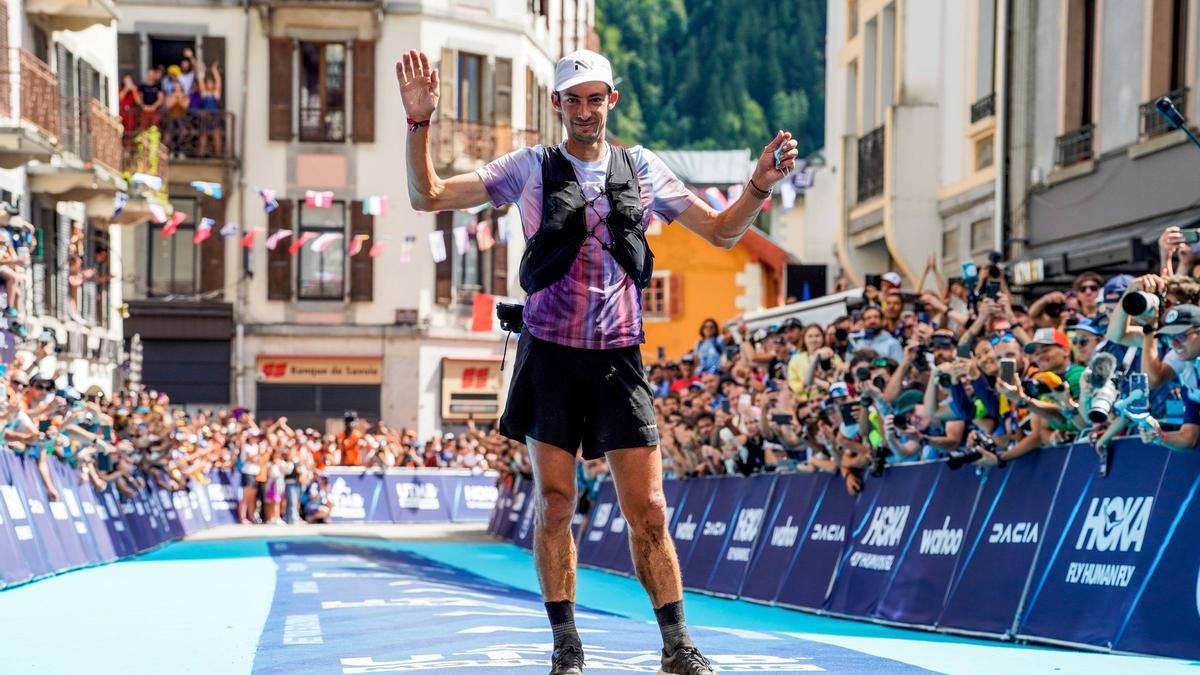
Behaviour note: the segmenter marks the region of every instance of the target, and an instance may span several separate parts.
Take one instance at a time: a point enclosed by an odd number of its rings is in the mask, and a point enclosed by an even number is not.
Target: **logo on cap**
[[[591,65],[585,62],[578,60],[574,61],[574,70],[578,71],[581,69],[591,70]]]
[[[1164,317],[1164,323],[1169,323],[1173,322],[1179,318],[1179,314],[1178,310],[1173,309]]]

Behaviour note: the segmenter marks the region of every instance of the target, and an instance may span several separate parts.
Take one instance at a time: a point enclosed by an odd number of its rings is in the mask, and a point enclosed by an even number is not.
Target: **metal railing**
[[[1056,147],[1055,164],[1059,167],[1068,167],[1077,163],[1089,160],[1093,157],[1093,142],[1095,125],[1088,124],[1057,137],[1055,143]]]
[[[994,115],[995,94],[994,92],[985,96],[972,104],[970,108],[970,116],[972,124]]]
[[[33,125],[45,135],[57,139],[61,134],[58,78],[48,65],[26,50],[12,47],[0,47],[0,114],[10,117],[16,117],[18,112],[21,119]],[[17,92],[17,106],[14,111],[12,95]]]
[[[1171,128],[1163,117],[1157,112],[1155,104],[1157,98],[1139,105],[1139,134],[1141,138],[1148,139],[1169,132]],[[1190,91],[1190,87],[1184,87],[1168,93],[1164,95],[1170,99],[1181,114],[1186,118],[1188,95]]]
[[[539,135],[535,130],[516,129],[504,124],[491,124],[473,121],[448,119],[434,121],[431,126],[430,135],[431,152],[436,166],[441,167],[452,166],[459,161],[486,162],[515,149],[535,146],[539,141]]]
[[[125,130],[126,145],[136,135],[151,126],[156,126],[161,134],[161,142],[169,148],[170,157],[176,159],[218,159],[229,160],[234,157],[235,121],[234,113],[222,110],[193,110],[173,111],[163,109],[150,113],[131,107],[122,111],[122,120]]]
[[[111,113],[97,99],[90,97],[68,97],[61,99],[61,128],[60,141],[64,148],[86,162],[95,162],[114,172],[122,171],[122,127],[120,119]]]
[[[880,126],[858,139],[857,174],[857,201],[861,203],[882,194],[884,185],[884,166],[885,132],[884,126]]]

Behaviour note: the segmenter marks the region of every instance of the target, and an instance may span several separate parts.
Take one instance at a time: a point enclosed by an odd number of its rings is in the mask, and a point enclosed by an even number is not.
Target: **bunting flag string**
[[[265,232],[265,228],[259,227],[255,227],[245,232],[242,237],[240,243],[242,247],[248,248],[252,248],[256,236],[261,233]]]
[[[265,244],[266,248],[273,251],[281,241],[292,235],[292,230],[288,229],[280,229],[270,235]]]
[[[476,240],[479,251],[485,251],[491,248],[495,242],[491,233],[491,225],[489,221],[484,220],[478,224],[476,232]]]
[[[453,236],[455,244],[455,249],[458,255],[464,255],[468,249],[468,232],[466,226],[453,227]]]
[[[500,243],[506,243],[509,235],[508,232],[510,220],[510,215],[506,213],[497,219],[497,233],[496,233]]]
[[[729,206],[729,199],[717,187],[709,187],[704,190],[702,195],[706,201],[708,201],[711,206],[718,211],[723,211]]]
[[[276,198],[276,194],[275,190],[259,187],[255,187],[256,191],[262,199],[264,204],[264,212],[269,214],[278,208],[279,204]]]
[[[196,229],[193,239],[193,244],[199,245],[210,237],[212,233],[212,229],[215,223],[213,219],[206,217],[202,217]]]
[[[386,242],[380,241],[375,241],[372,245],[368,253],[368,257],[375,258],[382,253],[385,246]]]
[[[737,200],[742,194],[744,190],[744,185],[740,183],[730,185],[727,190],[728,202],[731,203]]]
[[[413,248],[415,247],[416,235],[406,235],[401,245],[400,254],[400,261],[402,264],[406,264],[410,262]]]
[[[786,213],[794,208],[797,195],[796,189],[791,181],[781,181],[780,186],[781,207]]]
[[[219,230],[219,237],[226,238],[236,234],[240,226],[236,223],[228,223]]]
[[[113,209],[113,213],[112,215],[114,218],[120,214],[128,202],[129,198],[128,194],[124,192],[117,192],[114,196]]]
[[[218,200],[223,199],[222,185],[214,182],[200,181],[196,180],[189,184],[200,193]]]
[[[305,206],[308,208],[328,208],[332,206],[334,197],[333,191],[322,191],[306,190],[305,195]]]
[[[345,236],[341,233],[326,233],[319,236],[314,240],[310,247],[313,252],[322,253],[331,245],[335,242],[340,240]]]
[[[382,217],[386,215],[388,204],[388,196],[369,196],[362,201],[362,214]]]
[[[165,209],[162,205],[155,202],[148,202],[148,208],[151,212],[153,221],[157,224],[164,224],[167,220]]]
[[[163,187],[163,180],[160,176],[138,172],[131,175],[131,180],[136,184],[140,184],[150,189],[154,192],[161,192]]]
[[[314,239],[318,236],[316,232],[309,231],[300,233],[299,237],[295,238],[289,247],[288,251],[291,256],[296,256],[302,247]]]
[[[435,263],[443,263],[447,258],[446,242],[443,230],[436,230],[428,234],[430,248],[432,257]]]
[[[162,230],[160,236],[164,239],[168,238],[175,233],[178,228],[187,218],[187,215],[183,210],[173,212],[169,220]]]
[[[370,235],[362,234],[358,234],[353,237],[348,245],[347,254],[350,257],[357,255],[362,251],[364,243],[366,240],[370,239]]]

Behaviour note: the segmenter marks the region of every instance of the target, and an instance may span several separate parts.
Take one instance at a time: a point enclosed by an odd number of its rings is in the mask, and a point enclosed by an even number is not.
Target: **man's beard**
[[[605,122],[601,119],[597,117],[593,132],[588,134],[578,133],[574,124],[565,125],[568,130],[568,135],[570,139],[578,143],[589,144],[593,144],[599,141],[603,136],[605,128]]]

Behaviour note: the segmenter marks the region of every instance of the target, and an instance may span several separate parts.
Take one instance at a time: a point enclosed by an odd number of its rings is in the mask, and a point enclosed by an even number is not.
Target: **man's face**
[[[596,144],[603,136],[609,111],[616,104],[620,93],[610,90],[606,84],[598,82],[587,82],[572,87],[551,97],[552,103],[561,116],[563,124],[567,129],[571,140],[585,144]]]
[[[714,422],[712,418],[706,416],[700,418],[697,422],[697,428],[700,434],[707,437],[713,432]]]
[[[1100,342],[1100,337],[1084,331],[1077,331],[1073,340],[1075,348],[1075,363],[1087,364],[1095,352]]]
[[[786,330],[785,336],[788,343],[794,346],[799,346],[803,336],[803,330],[801,326],[793,325]]]
[[[1200,357],[1200,328],[1194,327],[1186,332],[1175,336],[1171,336],[1171,347],[1180,358],[1186,361],[1189,361]]]
[[[718,376],[714,373],[707,373],[703,376],[702,380],[704,391],[714,395],[717,391],[719,380]]]
[[[882,326],[882,315],[879,309],[871,308],[865,311],[864,311],[862,316],[864,327],[869,330],[879,330]]]
[[[1056,344],[1040,344],[1036,346],[1035,357],[1035,362],[1039,370],[1058,373],[1064,372],[1068,365],[1068,354],[1067,350]]]
[[[900,317],[903,307],[902,297],[896,294],[890,294],[884,298],[883,305],[884,314],[889,319],[895,320]]]
[[[673,397],[665,399],[664,406],[664,413],[668,415],[673,412],[677,412],[679,409],[679,400]]]

